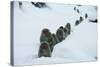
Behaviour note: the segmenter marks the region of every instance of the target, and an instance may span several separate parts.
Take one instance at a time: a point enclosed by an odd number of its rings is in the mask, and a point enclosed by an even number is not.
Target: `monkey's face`
[[[48,29],[43,29],[42,34],[46,35],[46,36],[50,35],[50,33]]]

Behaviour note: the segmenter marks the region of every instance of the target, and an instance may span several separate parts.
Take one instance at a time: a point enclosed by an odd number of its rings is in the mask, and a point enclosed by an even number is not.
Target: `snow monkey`
[[[56,35],[58,39],[60,42],[64,40],[65,39],[65,35],[64,28],[63,26],[59,26],[61,27],[56,31]]]
[[[59,41],[56,35],[56,34],[53,33],[52,35],[53,39],[53,43],[51,47],[51,51],[52,53],[54,47],[58,42],[59,44]]]
[[[43,43],[42,41],[39,49],[38,56],[39,57],[43,57],[41,56],[47,57],[51,57],[51,51],[49,45],[49,43],[45,41]]]
[[[85,19],[88,18],[88,14],[86,12],[85,17]]]
[[[48,42],[50,49],[52,49],[53,42],[53,38],[50,31],[48,30],[50,29],[44,28],[42,31],[40,38],[40,43],[45,41]]]
[[[75,10],[78,12],[76,13],[80,13],[79,9]]]
[[[71,32],[71,24],[69,23],[67,23],[65,27],[68,31],[68,36]]]
[[[56,34],[53,33],[52,35],[53,39],[53,45],[57,44],[58,42],[59,44],[59,41],[56,35]]]
[[[76,11],[76,7],[74,7],[75,12]]]
[[[80,15],[80,24],[83,20],[83,19]]]
[[[34,4],[34,6],[39,8],[43,8],[47,7],[46,3],[40,2],[31,2],[33,6]]]
[[[76,20],[75,25],[75,26],[79,25],[80,21],[78,20]]]
[[[47,7],[46,3],[41,2],[37,2],[41,8],[46,7]]]
[[[22,3],[23,2],[19,1],[19,8],[22,8]]]
[[[66,38],[68,35],[68,28],[64,28],[65,36]]]

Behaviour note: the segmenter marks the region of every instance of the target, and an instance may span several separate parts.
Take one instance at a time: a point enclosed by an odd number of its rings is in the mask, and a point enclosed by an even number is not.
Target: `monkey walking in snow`
[[[86,12],[85,17],[86,20],[88,18],[88,14]]]
[[[64,28],[65,35],[65,39],[68,35],[68,28]]]
[[[59,44],[59,41],[56,35],[56,34],[53,33],[52,35],[53,39],[53,42],[51,48],[51,53],[53,51],[54,47],[58,42]]]
[[[49,46],[49,43],[45,41],[43,43],[42,41],[39,49],[38,56],[39,57],[43,57],[41,56],[46,57],[51,57],[51,50]]]
[[[56,34],[57,37],[60,42],[64,40],[65,39],[65,35],[64,28],[62,25],[57,31]]]
[[[36,7],[40,8],[44,8],[47,7],[46,3],[40,2],[32,2],[30,3]]]
[[[71,24],[69,23],[67,23],[65,27],[68,31],[68,36],[71,32]]]
[[[22,8],[22,3],[23,2],[19,1],[19,8]]]
[[[83,17],[80,16],[80,24],[83,20]]]

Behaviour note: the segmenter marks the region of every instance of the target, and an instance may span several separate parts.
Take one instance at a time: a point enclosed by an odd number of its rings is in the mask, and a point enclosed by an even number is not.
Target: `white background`
[[[8,64],[10,63],[10,0],[0,0],[0,67],[12,67]],[[99,6],[100,7],[99,3],[100,5],[100,0],[33,0],[35,1],[39,1],[50,2],[61,3],[72,4],[76,4],[91,5],[97,5],[98,7],[98,21],[100,18],[100,13],[99,15],[100,10]],[[41,67],[39,66],[44,67],[52,67],[50,66],[55,67],[83,67],[81,66],[86,67],[99,67],[100,63],[99,65],[100,61],[100,57],[98,60],[98,62],[89,62],[79,63],[75,63],[61,64],[47,65],[35,65],[34,67]],[[98,23],[98,34],[99,34],[100,34],[100,30],[99,29],[100,27],[100,23]],[[98,40],[99,41],[100,40],[100,36],[98,35]],[[99,49],[99,46],[100,42],[98,42],[98,46]],[[98,56],[100,56],[100,54],[98,51]],[[31,67],[33,66],[25,66],[27,67]],[[100,51],[100,49],[97,50]]]

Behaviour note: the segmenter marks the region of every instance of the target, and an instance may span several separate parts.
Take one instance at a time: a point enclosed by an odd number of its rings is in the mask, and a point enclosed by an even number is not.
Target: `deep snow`
[[[47,5],[51,8],[37,8],[30,4],[32,3],[28,2],[23,2],[22,8],[19,8],[18,5],[18,1],[14,2],[14,65],[24,65],[41,64],[45,64],[62,63],[76,62],[85,61],[96,61],[95,57],[97,56],[97,23],[92,23],[87,20],[90,19],[96,19],[97,17],[97,16],[95,8],[97,6],[88,6],[90,5],[85,6],[81,6],[79,7],[75,5],[67,5],[63,4],[47,3]],[[53,33],[55,33],[57,29],[61,26],[65,26],[67,22],[71,23],[72,30],[70,35],[62,42],[58,44],[54,47],[54,50],[52,54],[52,57],[48,58],[44,57],[39,58],[37,57],[38,51],[40,44],[39,37],[40,39],[41,30],[44,28],[48,28]],[[85,13],[86,13],[90,16],[82,22],[82,23],[77,26],[75,26],[75,22],[80,16],[84,17]],[[74,7],[77,7],[80,11],[82,13],[78,14],[75,10],[74,12]]]

